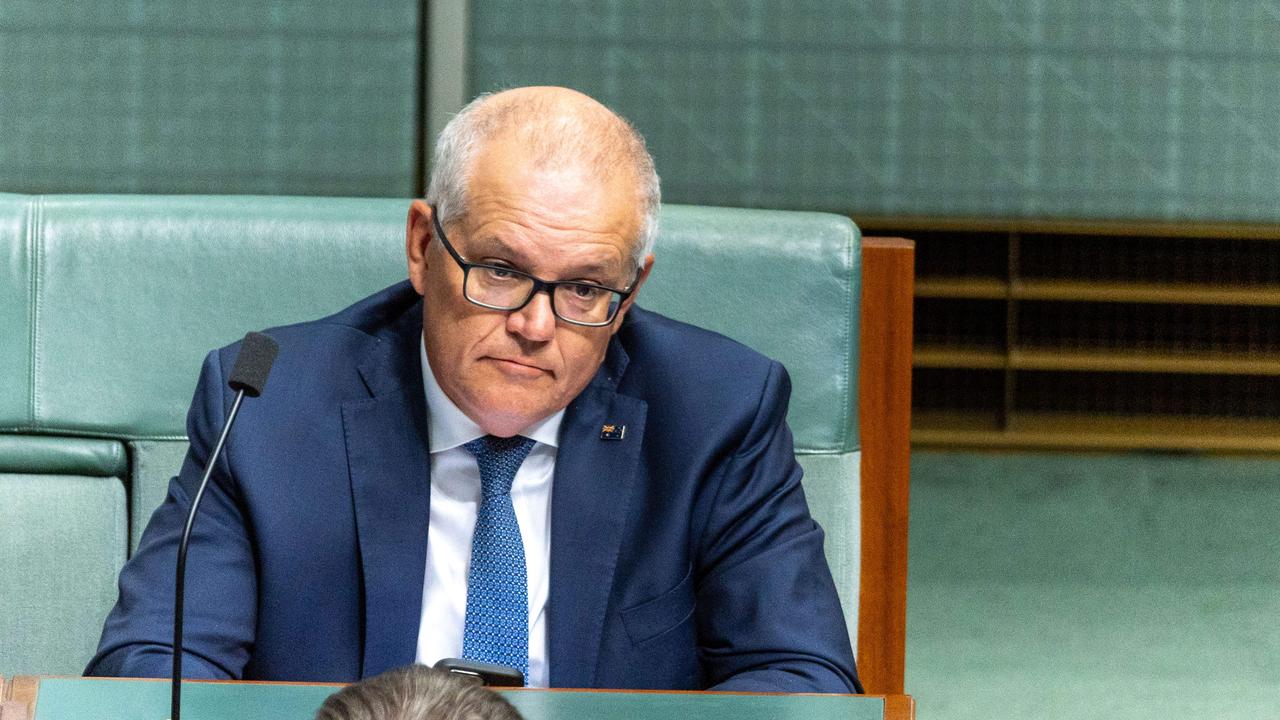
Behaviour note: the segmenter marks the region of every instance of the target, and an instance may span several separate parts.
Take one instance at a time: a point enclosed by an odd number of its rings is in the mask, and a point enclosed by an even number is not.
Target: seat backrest
[[[115,596],[114,578],[185,452],[184,419],[204,353],[255,329],[321,317],[404,277],[403,238],[406,200],[255,197],[59,196],[0,195],[0,377],[0,539],[8,581],[0,589],[0,637],[15,639],[0,659],[0,674],[78,672],[91,653],[103,618]],[[826,549],[851,629],[857,628],[860,567],[858,388],[859,233],[847,218],[826,214],[665,206],[654,273],[639,299],[640,305],[723,333],[783,362],[793,377],[790,418],[811,510],[828,533]]]

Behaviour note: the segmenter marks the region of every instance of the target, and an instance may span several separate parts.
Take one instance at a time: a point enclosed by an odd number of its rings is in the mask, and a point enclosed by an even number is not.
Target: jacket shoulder
[[[676,401],[682,396],[689,396],[703,402],[759,403],[759,393],[774,372],[785,376],[785,370],[780,364],[751,348],[719,333],[638,308],[632,308],[618,334],[618,339],[629,358],[623,384],[629,389],[644,388],[646,394],[658,393],[665,403]]]
[[[271,371],[268,387],[274,390],[292,388],[302,392],[301,399],[309,395],[318,400],[333,390],[360,382],[356,377],[356,367],[374,347],[382,343],[403,344],[420,333],[421,298],[405,280],[372,295],[334,314],[311,321],[267,328],[263,331],[278,343],[279,353]],[[225,376],[229,374],[240,348],[241,340],[215,351]]]

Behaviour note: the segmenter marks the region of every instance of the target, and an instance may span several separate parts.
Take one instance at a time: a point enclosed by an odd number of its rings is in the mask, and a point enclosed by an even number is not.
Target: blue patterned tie
[[[528,610],[526,566],[524,548],[510,493],[514,476],[536,442],[531,439],[519,436],[504,438],[489,435],[466,443],[463,447],[476,457],[480,471],[482,496],[473,539],[462,653],[462,658],[502,664],[520,669],[528,681]]]

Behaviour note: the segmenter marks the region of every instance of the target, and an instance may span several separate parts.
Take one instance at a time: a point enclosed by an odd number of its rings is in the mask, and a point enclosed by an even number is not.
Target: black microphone
[[[235,362],[228,384],[236,393],[232,406],[192,502],[178,549],[175,588],[171,711],[170,720],[180,720],[183,637],[183,619],[186,557],[191,532],[196,513],[217,460],[223,448],[244,396],[259,397],[278,352],[278,345],[269,335],[251,332],[245,336]]]

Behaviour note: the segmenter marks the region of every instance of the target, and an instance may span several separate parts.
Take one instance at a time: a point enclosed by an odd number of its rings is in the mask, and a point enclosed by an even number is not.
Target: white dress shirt
[[[424,344],[420,339],[421,362],[428,412],[431,492],[422,609],[415,662],[430,665],[444,657],[461,657],[467,600],[467,585],[473,537],[481,495],[478,461],[461,445],[487,434],[446,396],[431,371]],[[549,677],[547,662],[546,609],[549,589],[551,489],[558,445],[558,432],[564,413],[563,409],[518,433],[537,441],[513,480],[511,495],[525,551],[528,592],[529,654],[528,685],[546,688]]]

